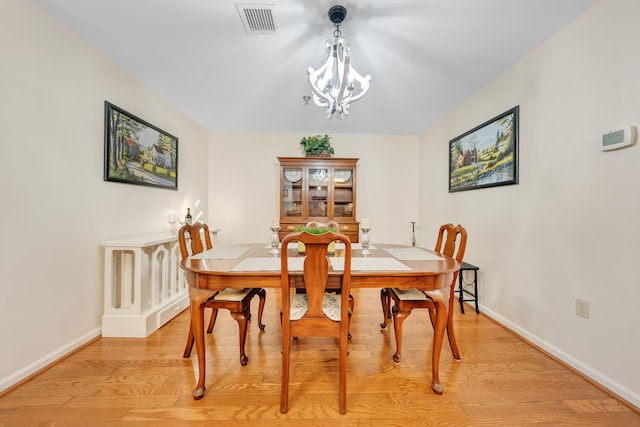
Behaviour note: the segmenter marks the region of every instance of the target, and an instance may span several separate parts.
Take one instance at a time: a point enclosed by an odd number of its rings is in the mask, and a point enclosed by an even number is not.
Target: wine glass
[[[175,212],[171,212],[167,214],[167,222],[170,224],[171,228],[171,232],[172,234],[176,233],[176,227],[175,225],[178,220],[178,214]]]

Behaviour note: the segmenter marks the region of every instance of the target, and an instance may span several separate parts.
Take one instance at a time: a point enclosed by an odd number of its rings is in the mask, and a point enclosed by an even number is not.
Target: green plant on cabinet
[[[331,137],[326,134],[323,136],[319,135],[303,137],[300,142],[300,144],[304,151],[307,156],[329,157],[334,154],[335,154],[334,149],[330,143]]]

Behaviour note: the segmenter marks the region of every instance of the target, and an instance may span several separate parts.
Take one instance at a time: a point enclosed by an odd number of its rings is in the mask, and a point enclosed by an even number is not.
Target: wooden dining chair
[[[289,251],[283,249],[281,256],[282,311],[282,360],[281,413],[287,413],[290,366],[290,345],[293,337],[335,337],[339,339],[339,410],[342,414],[346,413],[346,365],[348,336],[349,300],[351,273],[351,243],[348,237],[342,234],[331,232],[320,234],[310,234],[306,232],[296,232],[283,237],[282,247],[287,248],[287,243],[300,241],[305,244],[305,256],[302,280],[306,293],[297,293],[293,290],[300,281],[300,277],[291,275],[289,271]],[[340,293],[331,292],[327,289],[329,274],[328,246],[333,240],[345,243],[344,269],[340,277]]]
[[[306,223],[305,228],[324,228],[335,229],[336,232],[339,232],[339,225],[336,221],[330,220],[325,222],[315,221],[316,220]],[[349,294],[349,314],[350,312],[349,323],[353,314],[355,305],[355,301],[353,295]],[[348,338],[351,339],[352,337],[349,327],[349,333]],[[339,290],[335,290],[334,292],[339,292]]]
[[[435,326],[435,302],[422,291],[416,288],[411,288],[406,290],[395,288],[386,288],[381,290],[381,300],[384,318],[381,328],[386,328],[389,320],[393,317],[394,330],[396,339],[396,351],[393,357],[394,362],[399,363],[401,359],[402,341],[402,323],[410,315],[412,310],[423,308],[428,309],[432,325]],[[440,227],[437,242],[435,248],[436,252],[455,258],[461,266],[466,248],[467,231],[460,225],[447,224]],[[454,296],[455,286],[459,272],[455,271],[450,288],[448,315],[446,327],[447,334],[454,358],[460,361],[460,354],[455,337],[453,324]],[[394,305],[391,310],[390,303],[393,298]]]
[[[245,366],[248,362],[248,358],[245,353],[245,347],[248,322],[251,318],[250,307],[251,300],[255,295],[259,295],[258,325],[263,332],[266,326],[261,322],[267,293],[261,288],[247,288],[240,290],[226,288],[217,292],[207,300],[204,307],[212,310],[210,319],[207,329],[207,333],[212,333],[219,309],[228,309],[231,315],[238,323],[239,331],[240,365]],[[178,232],[179,243],[182,260],[188,257],[212,248],[211,238],[207,224],[197,223],[192,225],[185,224]],[[191,322],[189,322],[189,330],[187,340],[183,354],[183,358],[189,358],[194,344],[194,337]]]

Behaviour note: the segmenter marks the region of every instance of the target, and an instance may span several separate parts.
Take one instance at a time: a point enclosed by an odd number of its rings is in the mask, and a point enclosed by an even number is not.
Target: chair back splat
[[[288,396],[290,357],[290,345],[292,337],[339,337],[339,413],[346,413],[346,365],[349,319],[349,299],[351,268],[351,244],[349,238],[342,234],[331,232],[320,234],[312,234],[305,232],[287,234],[282,242],[281,266],[282,276],[282,370],[281,413],[288,412]],[[289,251],[293,254],[294,250],[287,250],[289,242],[304,242],[306,255],[302,274],[289,271]],[[336,240],[345,244],[344,259],[344,270],[340,272],[331,271],[328,256],[328,245]],[[339,282],[339,293],[328,292],[329,284]],[[304,286],[305,293],[295,293],[295,287]]]
[[[465,254],[467,237],[467,231],[460,225],[455,226],[452,224],[441,225],[439,232],[435,248],[435,251],[454,258],[461,264]],[[458,273],[456,271],[453,282],[454,286]]]
[[[212,248],[211,238],[208,225],[203,223],[196,223],[192,225],[187,224],[181,227],[178,233],[181,255],[183,261],[190,256]],[[189,239],[189,243],[187,245],[187,238]]]

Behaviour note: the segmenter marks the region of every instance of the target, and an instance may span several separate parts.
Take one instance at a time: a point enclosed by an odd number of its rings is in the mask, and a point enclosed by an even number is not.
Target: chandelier
[[[321,67],[316,70],[309,66],[307,72],[312,90],[313,101],[318,106],[327,108],[327,118],[337,117],[341,119],[348,115],[348,109],[351,103],[357,101],[365,95],[369,88],[371,76],[367,75],[363,77],[353,67],[350,63],[350,47],[341,37],[340,26],[346,16],[346,8],[339,5],[330,7],[328,14],[329,18],[336,28],[333,34],[334,38],[326,41],[325,46],[327,50],[327,60]]]

